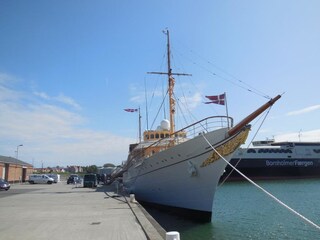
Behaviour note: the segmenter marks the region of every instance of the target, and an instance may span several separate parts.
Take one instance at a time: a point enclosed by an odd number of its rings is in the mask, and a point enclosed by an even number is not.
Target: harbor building
[[[27,181],[27,177],[28,175],[33,173],[33,166],[30,164],[22,161],[18,159],[12,157],[0,156],[0,178],[2,178],[12,183],[17,182],[23,182]]]

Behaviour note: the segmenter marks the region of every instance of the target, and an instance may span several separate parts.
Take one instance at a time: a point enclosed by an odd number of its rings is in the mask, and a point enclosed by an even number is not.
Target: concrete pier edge
[[[157,240],[162,240],[166,239],[166,232],[156,220],[147,212],[140,203],[136,201],[134,202],[130,202],[130,198],[127,196],[125,196],[126,201],[136,218],[146,235],[148,239]]]

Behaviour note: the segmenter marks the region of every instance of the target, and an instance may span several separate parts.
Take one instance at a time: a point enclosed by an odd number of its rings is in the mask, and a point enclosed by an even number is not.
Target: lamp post
[[[17,151],[16,152],[17,154],[16,159],[18,159],[18,151],[19,147],[23,146],[23,144],[21,144],[17,146]]]
[[[15,182],[16,178],[16,173],[17,165],[18,155],[19,147],[23,146],[23,144],[21,144],[17,146],[16,154],[16,158],[15,171],[13,182]]]

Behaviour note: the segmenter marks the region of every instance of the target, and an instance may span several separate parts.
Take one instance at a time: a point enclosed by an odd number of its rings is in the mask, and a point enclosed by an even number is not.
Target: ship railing
[[[173,146],[187,141],[204,133],[206,133],[222,128],[226,127],[230,128],[233,127],[233,118],[226,116],[212,116],[203,119],[190,125],[175,132],[167,137],[166,137],[154,142],[151,142],[150,145],[143,148],[137,149],[130,157],[127,162],[127,166],[135,165],[144,160],[143,159],[151,156],[156,153],[164,150],[169,148]]]
[[[229,128],[233,127],[233,118],[226,116],[211,116],[194,123],[180,130],[173,134],[171,135],[176,138],[177,138],[177,132],[185,132],[188,139],[191,139],[203,133],[207,133],[220,128],[229,127]]]

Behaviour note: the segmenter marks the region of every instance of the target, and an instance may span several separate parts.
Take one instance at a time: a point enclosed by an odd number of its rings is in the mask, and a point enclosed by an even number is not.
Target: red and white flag
[[[212,96],[204,96],[210,100],[210,102],[205,102],[205,104],[210,104],[212,103],[221,105],[225,105],[225,93],[223,94]]]
[[[124,111],[129,112],[137,112],[139,110],[137,109],[124,109]]]

